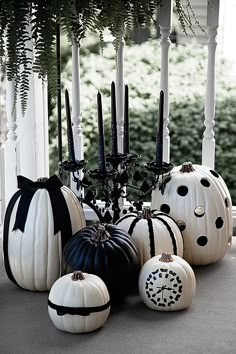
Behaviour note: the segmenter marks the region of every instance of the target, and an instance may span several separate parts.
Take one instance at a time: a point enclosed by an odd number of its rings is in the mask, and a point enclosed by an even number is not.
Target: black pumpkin
[[[140,269],[140,263],[137,249],[133,241],[130,237],[127,232],[112,224],[95,224],[84,228],[75,234],[66,245],[63,252],[65,260],[72,270],[79,269],[85,272],[97,275],[102,278],[107,286],[111,296],[123,294],[129,291],[131,287],[137,285],[138,277]]]

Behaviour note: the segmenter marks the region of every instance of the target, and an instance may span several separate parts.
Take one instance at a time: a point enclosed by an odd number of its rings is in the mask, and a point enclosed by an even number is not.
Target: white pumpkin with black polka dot
[[[144,208],[142,212],[134,213],[129,213],[119,219],[116,223],[120,228],[128,232],[137,247],[139,253],[141,266],[149,259],[165,251],[183,257],[183,238],[180,229],[174,220],[168,214],[153,209],[152,212],[150,208]]]
[[[164,176],[160,183],[156,188],[152,195],[151,207],[167,213],[174,218],[182,230],[184,242],[184,257],[191,265],[204,265],[216,262],[224,256],[232,241],[232,204],[230,195],[227,187],[221,176],[215,171],[208,167],[200,165],[193,165],[188,161],[181,166],[177,166],[172,170],[168,179]]]

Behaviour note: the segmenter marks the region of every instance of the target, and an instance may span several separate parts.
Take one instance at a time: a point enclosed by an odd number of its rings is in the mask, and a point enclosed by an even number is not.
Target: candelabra
[[[93,209],[101,222],[114,223],[119,219],[121,212],[120,204],[122,198],[126,200],[128,199],[131,203],[131,209],[138,211],[142,210],[143,201],[148,194],[158,185],[163,194],[166,184],[171,179],[169,172],[173,169],[173,164],[163,162],[162,166],[157,166],[155,161],[148,162],[143,166],[149,173],[144,181],[140,181],[140,177],[133,178],[135,174],[139,174],[137,168],[139,165],[140,156],[136,154],[119,154],[115,156],[111,154],[106,154],[106,167],[105,174],[101,174],[98,168],[93,170],[86,168],[86,163],[84,160],[77,163],[70,161],[66,161],[59,164],[60,169],[67,173],[72,173],[74,182],[76,182],[78,191],[84,190],[84,194],[80,193],[80,201]],[[131,190],[137,190],[137,197],[131,202],[129,196]],[[83,171],[84,176],[81,181],[79,177],[79,170]],[[98,201],[103,202],[103,207],[99,209]],[[162,176],[160,183],[160,176]]]
[[[69,99],[67,89],[65,97],[67,120],[67,132],[69,156],[69,160],[59,163],[60,178],[64,178],[65,173],[72,173],[73,179],[76,183],[81,202],[86,204],[93,209],[101,222],[110,222],[114,223],[119,219],[121,211],[120,205],[123,198],[131,202],[129,195],[131,190],[137,190],[137,197],[130,205],[138,211],[142,210],[143,201],[148,194],[158,185],[162,193],[164,193],[165,186],[171,178],[170,173],[173,167],[172,163],[167,163],[162,161],[163,127],[164,92],[160,92],[159,118],[156,141],[157,145],[156,152],[156,160],[148,162],[144,165],[148,176],[138,185],[133,182],[140,182],[137,169],[139,162],[140,156],[134,153],[129,153],[129,135],[128,112],[128,86],[125,87],[124,145],[123,147],[124,153],[119,153],[117,143],[117,133],[115,89],[115,84],[111,83],[111,114],[112,152],[105,155],[102,107],[102,100],[99,92],[97,96],[98,124],[98,168],[93,170],[87,168],[85,160],[79,161],[75,159],[74,146],[70,114]],[[99,208],[98,201],[103,202],[104,208]],[[80,179],[80,171],[82,170],[84,177]],[[160,175],[162,177],[160,182]]]

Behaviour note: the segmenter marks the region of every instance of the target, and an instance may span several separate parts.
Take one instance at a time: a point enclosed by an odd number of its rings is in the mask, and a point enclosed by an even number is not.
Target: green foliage
[[[202,138],[204,129],[204,106],[206,83],[207,48],[194,44],[186,46],[171,47],[170,54],[170,116],[171,162],[177,165],[189,160],[195,163],[201,163]],[[129,85],[130,99],[130,139],[131,151],[141,155],[141,171],[144,163],[155,159],[155,145],[156,125],[158,114],[158,103],[160,79],[160,47],[158,41],[153,40],[143,44],[125,48],[125,59],[124,68],[126,81]],[[108,43],[104,49],[103,55],[96,55],[96,43],[91,39],[82,44],[81,63],[81,106],[82,126],[85,138],[85,157],[89,162],[87,167],[93,169],[97,167],[97,150],[98,146],[97,129],[96,94],[99,89],[102,94],[105,125],[106,151],[110,152],[111,148],[110,133],[110,83],[115,77],[114,51],[112,43]],[[236,147],[233,141],[236,129],[235,115],[236,109],[236,86],[226,82],[222,71],[224,63],[218,62],[216,71],[217,83],[216,98],[216,124],[214,128],[216,136],[216,169],[226,181],[234,201],[236,204],[236,188],[235,183],[236,165],[234,161],[236,153]],[[51,136],[52,162],[51,171],[54,172],[56,168],[56,160],[55,156],[57,143],[55,139],[56,123],[56,114],[54,108],[54,115],[51,119]],[[68,88],[71,94],[71,60],[69,60],[62,75],[63,89]],[[66,160],[66,136],[64,130],[64,157]],[[91,54],[88,49],[92,48]],[[63,116],[65,117],[64,107]]]
[[[17,94],[18,92],[21,99],[21,105],[22,111],[25,111],[27,102],[27,93],[29,88],[29,84],[28,80],[32,66],[32,59],[28,54],[31,50],[28,45],[29,35],[27,31],[27,27],[29,14],[29,2],[22,0],[16,1],[10,0],[12,1],[0,1],[0,35],[1,39],[0,50],[0,61],[3,62],[3,58],[6,48],[7,54],[7,59],[6,64],[8,80],[14,79],[14,91],[15,103]],[[4,38],[6,38],[6,42],[4,42]]]
[[[14,79],[15,91],[15,103],[18,92],[20,96],[22,111],[25,112],[27,101],[27,95],[29,88],[29,76],[32,70],[38,73],[41,78],[48,78],[50,94],[55,95],[56,91],[56,67],[55,44],[57,25],[59,24],[66,33],[71,43],[80,43],[81,39],[84,38],[89,30],[99,33],[102,48],[104,44],[103,35],[104,30],[108,28],[114,37],[114,46],[117,51],[122,37],[129,33],[132,29],[139,26],[148,25],[153,19],[156,11],[162,4],[163,0],[73,0],[36,0],[32,1],[26,0],[0,0],[0,62],[6,57],[7,76],[10,81]],[[192,10],[190,1],[175,0],[176,9],[179,16],[179,21],[184,31],[188,28],[192,29],[192,26],[190,14]],[[26,56],[31,50],[29,47],[29,34],[28,29],[32,27],[32,38],[34,39],[35,47],[34,64],[32,56]],[[186,10],[181,6],[184,1]]]

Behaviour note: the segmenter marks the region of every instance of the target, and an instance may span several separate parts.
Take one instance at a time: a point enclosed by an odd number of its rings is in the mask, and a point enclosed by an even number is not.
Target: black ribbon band
[[[54,235],[59,231],[61,231],[62,245],[63,249],[68,240],[72,235],[72,229],[69,211],[65,199],[61,190],[62,184],[58,177],[55,175],[44,181],[40,181],[34,182],[27,178],[22,176],[17,176],[18,184],[18,188],[20,189],[21,195],[19,203],[16,214],[16,218],[13,230],[20,229],[23,233],[31,201],[35,193],[39,189],[45,189],[48,191],[51,203],[54,221]]]
[[[110,300],[105,304],[100,306],[90,307],[70,307],[57,305],[53,303],[48,299],[48,306],[53,309],[57,311],[57,315],[60,316],[67,314],[73,315],[88,316],[92,313],[95,313],[103,311],[110,307]]]
[[[11,281],[17,285],[18,285],[12,273],[8,254],[9,228],[12,211],[16,202],[20,197],[21,193],[19,189],[13,196],[9,202],[8,206],[7,207],[4,220],[3,239],[3,245],[4,263],[5,269],[8,277]]]

